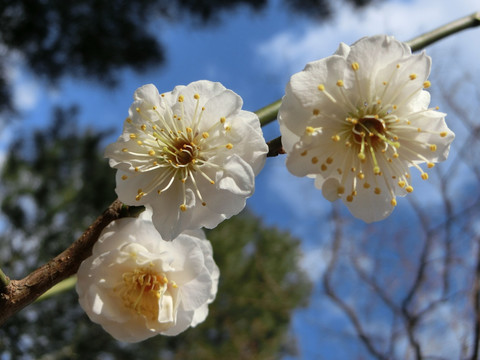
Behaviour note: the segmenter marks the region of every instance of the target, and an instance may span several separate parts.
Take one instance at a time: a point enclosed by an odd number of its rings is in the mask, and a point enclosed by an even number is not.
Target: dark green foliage
[[[10,319],[0,330],[0,356],[8,354],[13,358],[62,359],[272,359],[295,350],[295,341],[288,332],[293,309],[306,304],[310,290],[310,283],[298,267],[299,243],[288,235],[265,227],[252,214],[244,213],[223,223],[214,230],[208,231],[208,238],[212,241],[215,259],[222,272],[217,298],[210,308],[210,314],[205,322],[176,337],[156,337],[138,344],[129,345],[116,342],[96,324],[91,323],[78,304],[75,291],[70,291],[31,305]],[[115,197],[114,173],[102,157],[102,134],[81,130],[76,125],[76,109],[57,109],[52,127],[33,133],[33,142],[22,140],[14,144],[4,167],[1,183],[4,196],[1,206],[7,222],[0,237],[0,266],[11,277],[21,277],[67,247]]]

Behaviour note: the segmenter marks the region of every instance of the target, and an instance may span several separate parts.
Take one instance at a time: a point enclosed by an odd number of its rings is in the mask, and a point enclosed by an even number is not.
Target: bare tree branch
[[[480,246],[479,239],[476,239],[477,247],[477,261],[472,294],[473,298],[473,308],[475,316],[474,329],[474,333],[472,346],[473,352],[470,358],[471,360],[475,360],[479,359],[479,355],[480,335]]]
[[[337,263],[342,240],[341,226],[341,222],[337,213],[334,209],[332,212],[333,222],[335,225],[332,255],[322,279],[326,294],[347,316],[355,328],[356,334],[366,347],[370,354],[377,359],[383,360],[387,360],[389,358],[376,349],[371,339],[364,329],[361,322],[354,309],[341,299],[335,292],[331,284],[331,279]]]

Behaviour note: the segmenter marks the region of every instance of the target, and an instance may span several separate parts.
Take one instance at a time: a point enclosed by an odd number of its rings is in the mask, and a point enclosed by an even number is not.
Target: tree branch
[[[480,243],[477,238],[477,261],[474,281],[473,288],[473,308],[475,316],[474,327],[474,337],[472,346],[473,352],[470,358],[472,360],[476,360],[479,358],[480,330]]]
[[[477,12],[464,17],[451,22],[438,28],[434,30],[418,36],[411,40],[406,42],[410,46],[413,51],[417,51],[431,44],[456,33],[472,27],[480,26],[480,12]]]
[[[343,236],[341,229],[342,225],[338,215],[334,209],[332,212],[333,222],[335,226],[333,238],[333,244],[332,255],[322,279],[323,286],[325,290],[325,293],[335,305],[339,307],[348,318],[352,324],[358,337],[365,346],[369,353],[375,358],[379,360],[386,360],[389,358],[378,350],[377,350],[370,336],[366,333],[358,316],[354,309],[351,307],[337,295],[332,285],[332,279],[335,268],[339,259],[339,253]]]
[[[4,323],[8,318],[34,301],[42,294],[56,284],[72,275],[76,273],[82,261],[86,258],[91,255],[92,247],[97,240],[101,232],[111,221],[128,215],[120,201],[116,200],[109,206],[83,234],[80,238],[75,241],[71,246],[46,264],[40,267],[24,278],[20,280],[11,280],[7,286],[0,290],[0,325]]]

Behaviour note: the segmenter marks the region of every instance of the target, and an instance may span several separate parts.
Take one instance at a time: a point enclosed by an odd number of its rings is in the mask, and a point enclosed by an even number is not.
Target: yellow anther
[[[196,93],[195,95],[194,93],[194,99],[198,100],[200,97],[200,95]]]
[[[155,110],[158,108],[155,106],[153,106],[152,109]]]
[[[212,180],[210,180],[210,182],[212,185],[216,183]]]
[[[366,190],[367,189],[370,188],[370,184],[366,182],[365,182],[363,186]]]
[[[308,155],[307,154],[307,150],[305,150],[299,155],[304,156]]]
[[[226,120],[226,118],[225,117],[221,117],[220,120],[221,123],[224,124]]]
[[[361,172],[357,174],[357,177],[360,179],[364,179],[365,177],[364,173]]]
[[[137,144],[140,145],[144,144],[143,143],[141,140],[137,140]]]
[[[397,64],[396,67],[397,69],[400,68],[400,64]]]
[[[140,199],[146,194],[143,192],[141,192],[140,188],[139,190],[140,192],[138,193],[135,199],[136,199],[136,201],[142,200]]]
[[[137,167],[135,167],[134,170],[135,172],[139,172],[139,168]]]
[[[392,107],[394,111],[395,110],[398,108],[397,105],[393,105]]]
[[[431,82],[427,80],[427,82],[426,80],[423,84],[423,87],[426,89],[430,87],[431,86]]]
[[[187,127],[186,128],[187,133],[192,133],[193,130],[191,129],[193,128]]]
[[[157,190],[157,194],[159,195],[163,192],[161,190]]]
[[[447,132],[441,132],[440,135],[442,137],[446,137],[447,136]]]
[[[130,139],[135,139],[137,137],[136,134],[132,133],[129,135]]]
[[[429,168],[432,168],[436,165],[434,163],[430,162],[428,163],[427,164],[428,169]]]
[[[225,131],[227,131],[227,132],[231,130],[231,126],[230,125],[226,125],[228,126],[225,126]]]
[[[338,135],[333,135],[331,138],[332,140],[336,142],[340,141],[340,136]]]
[[[347,203],[348,202],[352,202],[353,200],[353,196],[352,195],[348,195],[346,198]]]
[[[364,161],[366,157],[364,153],[362,152],[360,153],[358,153],[357,156],[359,159],[363,161],[363,159]]]
[[[181,204],[183,205],[180,205],[180,209],[183,213],[184,212],[188,209],[187,208],[185,204]]]
[[[392,206],[396,206],[397,204],[397,202],[395,198],[391,199],[391,202],[390,202]]]
[[[398,186],[402,188],[405,187],[406,183],[406,182],[401,180],[401,181],[398,182]]]
[[[357,62],[353,62],[355,63],[352,63],[351,67],[354,71],[358,71],[359,69],[359,63]]]
[[[128,149],[127,148],[123,148],[122,151],[123,152],[128,152]]]
[[[313,127],[309,126],[307,126],[305,130],[306,134],[309,134],[310,135],[314,133],[315,131],[315,129]]]
[[[311,162],[314,164],[318,163],[318,158],[316,157],[312,157]]]
[[[207,132],[203,132],[202,135],[203,138],[206,139],[209,137],[209,133]]]
[[[318,109],[313,109],[312,113],[313,113],[314,116],[317,116],[320,112],[320,110]]]
[[[431,151],[433,152],[437,150],[437,148],[436,144],[432,144],[429,146]]]
[[[318,90],[323,91],[325,90],[325,86],[322,84],[321,84],[317,86]]]
[[[184,100],[183,94],[182,96],[181,94],[178,98],[179,103],[180,102],[183,102]]]
[[[324,171],[328,170],[327,169],[327,166],[324,164],[321,165],[321,170]]]
[[[336,83],[337,86],[342,87],[344,86],[344,84],[343,80],[338,80]]]
[[[381,194],[381,189],[377,187],[375,187],[374,192],[374,193],[378,195]]]
[[[414,190],[412,186],[408,185],[410,186],[408,186],[404,189],[409,193],[413,192],[413,190]]]
[[[413,73],[409,75],[410,80],[415,80],[417,77],[418,76],[414,73]]]
[[[381,173],[380,168],[377,166],[376,165],[373,169],[374,174],[376,175],[380,175]]]
[[[381,99],[379,99],[375,102],[379,105],[382,103]]]
[[[144,124],[141,125],[141,130],[144,131],[146,130],[146,125]]]
[[[424,180],[427,180],[428,178],[428,174],[424,172],[424,173],[421,174],[421,178]]]
[[[327,157],[326,162],[327,164],[331,164],[333,161],[334,160],[330,157]]]
[[[122,175],[121,179],[124,180],[125,180],[129,177],[126,175]]]
[[[389,82],[384,81],[382,83],[385,87],[388,83]]]
[[[342,186],[339,186],[337,189],[337,194],[340,194],[338,195],[344,194],[345,190],[346,189]]]
[[[135,111],[136,109],[136,112],[140,113],[140,108],[138,107],[136,107]]]
[[[126,120],[126,122],[131,124],[132,122],[131,118],[126,118],[125,122]]]
[[[206,202],[202,202],[202,206],[206,206]]]
[[[153,149],[148,152],[148,153],[150,156],[154,156],[155,155],[155,151]]]
[[[225,147],[228,149],[232,149],[233,147],[234,146],[230,143],[228,143],[228,145],[227,143]]]

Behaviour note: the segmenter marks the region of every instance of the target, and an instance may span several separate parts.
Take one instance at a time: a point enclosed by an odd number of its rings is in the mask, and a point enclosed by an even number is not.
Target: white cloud
[[[18,75],[13,80],[13,100],[15,108],[21,111],[27,111],[31,110],[36,107],[37,103],[38,103],[41,91],[38,82],[33,79],[26,76],[22,73],[18,71]]]
[[[459,0],[454,2],[433,0],[423,0],[401,1],[387,1],[360,10],[347,6],[337,8],[336,16],[330,21],[320,24],[310,22],[300,34],[298,30],[287,30],[260,44],[257,48],[257,56],[262,60],[258,62],[264,64],[268,58],[270,71],[285,74],[291,74],[302,69],[307,62],[327,56],[333,53],[341,42],[350,44],[364,36],[385,33],[394,36],[400,40],[405,41],[425,32],[478,10],[478,0]],[[477,42],[472,33],[456,37],[471,51],[475,51],[480,54],[479,50],[467,45]]]

